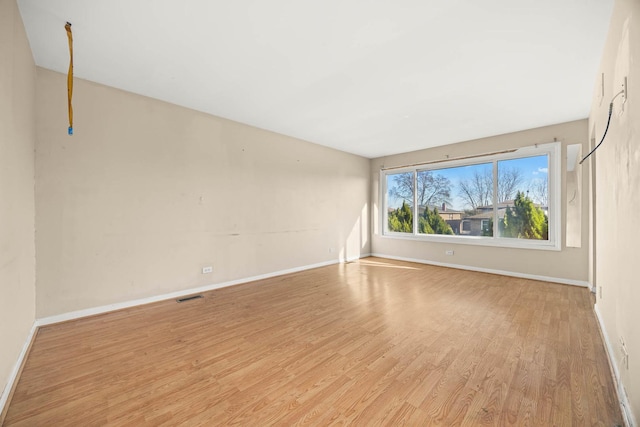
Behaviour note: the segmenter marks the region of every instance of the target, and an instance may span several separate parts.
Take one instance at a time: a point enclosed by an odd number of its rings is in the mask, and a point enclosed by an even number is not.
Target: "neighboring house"
[[[487,233],[490,233],[490,221],[493,217],[493,205],[489,205],[476,208],[477,214],[463,218],[461,229],[461,235],[480,236]],[[514,200],[508,200],[497,204],[497,212],[498,220],[502,220],[505,215],[507,207],[514,208]],[[537,207],[542,209],[546,216],[548,213],[548,207],[537,204],[533,204]]]
[[[464,211],[450,210],[447,208],[446,203],[442,203],[442,205],[440,206],[429,205],[429,210],[438,209],[438,213],[443,220],[452,228],[454,234],[458,235],[462,234],[462,229],[461,227],[465,213]],[[419,206],[419,214],[422,214],[424,211],[424,206]]]
[[[477,214],[467,217],[462,221],[461,232],[462,235],[477,236],[483,235],[483,232],[488,233],[490,229],[490,222],[493,217],[493,207],[491,206],[489,210],[484,210]],[[504,208],[498,208],[498,218],[501,219],[505,217],[506,207]]]

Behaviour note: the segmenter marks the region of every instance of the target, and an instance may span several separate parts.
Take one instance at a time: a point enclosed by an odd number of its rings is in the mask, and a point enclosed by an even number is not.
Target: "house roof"
[[[442,206],[432,205],[428,205],[429,209],[432,210],[437,209],[439,214],[448,213],[457,213],[464,214],[465,212],[463,211],[451,209],[447,207],[444,211],[441,207]],[[419,212],[423,212],[424,210],[424,205],[420,205],[419,208]]]
[[[506,207],[510,207],[514,206],[514,202],[515,203],[513,199],[509,200],[508,200],[501,202],[500,201],[497,205],[497,209],[506,209]],[[489,211],[493,211],[493,206],[495,205],[491,204],[490,205],[482,206],[477,208],[478,211],[488,210]]]
[[[466,220],[478,220],[489,219],[493,218],[493,211],[489,212],[485,212],[463,218]],[[506,209],[499,209],[497,213],[498,214],[498,218],[504,218],[505,212],[506,214]]]

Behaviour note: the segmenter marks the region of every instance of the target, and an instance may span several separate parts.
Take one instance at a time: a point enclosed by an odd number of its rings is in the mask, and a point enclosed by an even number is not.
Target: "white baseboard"
[[[431,265],[480,272],[521,278],[564,284],[591,288],[590,284],[585,281],[537,275],[501,270],[484,268],[471,266],[439,262],[420,259],[401,257],[377,253],[372,253],[372,256],[383,258]]]
[[[626,392],[620,378],[620,373],[617,361],[614,356],[615,352],[608,335],[597,304],[594,307],[594,312],[604,339],[606,351],[613,373],[613,378],[620,404],[622,414],[626,425],[630,427],[635,427],[637,424],[631,409]]]
[[[13,388],[19,372],[32,341],[38,326],[35,320],[25,341],[21,351],[11,371],[4,389],[0,398],[0,417],[4,410],[11,392]]]
[[[132,307],[151,303],[170,299],[174,299],[189,295],[213,290],[249,282],[260,280],[307,270],[345,262],[349,262],[365,257],[370,256],[370,254],[361,254],[360,256],[334,260],[277,271],[260,275],[233,280],[225,282],[212,284],[144,298],[116,303],[102,306],[79,310],[37,319],[36,322],[37,326],[42,326],[67,321]]]

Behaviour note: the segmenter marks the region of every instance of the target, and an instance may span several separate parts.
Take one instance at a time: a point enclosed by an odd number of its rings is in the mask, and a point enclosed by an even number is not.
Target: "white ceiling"
[[[37,66],[67,73],[68,49],[64,23],[73,23],[75,76],[360,155],[376,157],[584,118],[588,112],[614,0],[269,0],[18,0]]]

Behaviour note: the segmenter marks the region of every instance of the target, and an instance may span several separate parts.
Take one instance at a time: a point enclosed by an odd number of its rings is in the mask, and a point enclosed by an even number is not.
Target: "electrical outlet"
[[[599,299],[602,299],[603,289],[602,291],[602,286],[600,286],[598,287],[599,293]]]
[[[454,255],[454,250],[446,250],[445,253],[447,256],[451,256]]]
[[[331,247],[329,249],[329,253],[333,253],[335,252],[335,248]]]
[[[214,272],[213,271],[213,267],[211,266],[207,266],[202,268],[202,274],[206,274]]]

